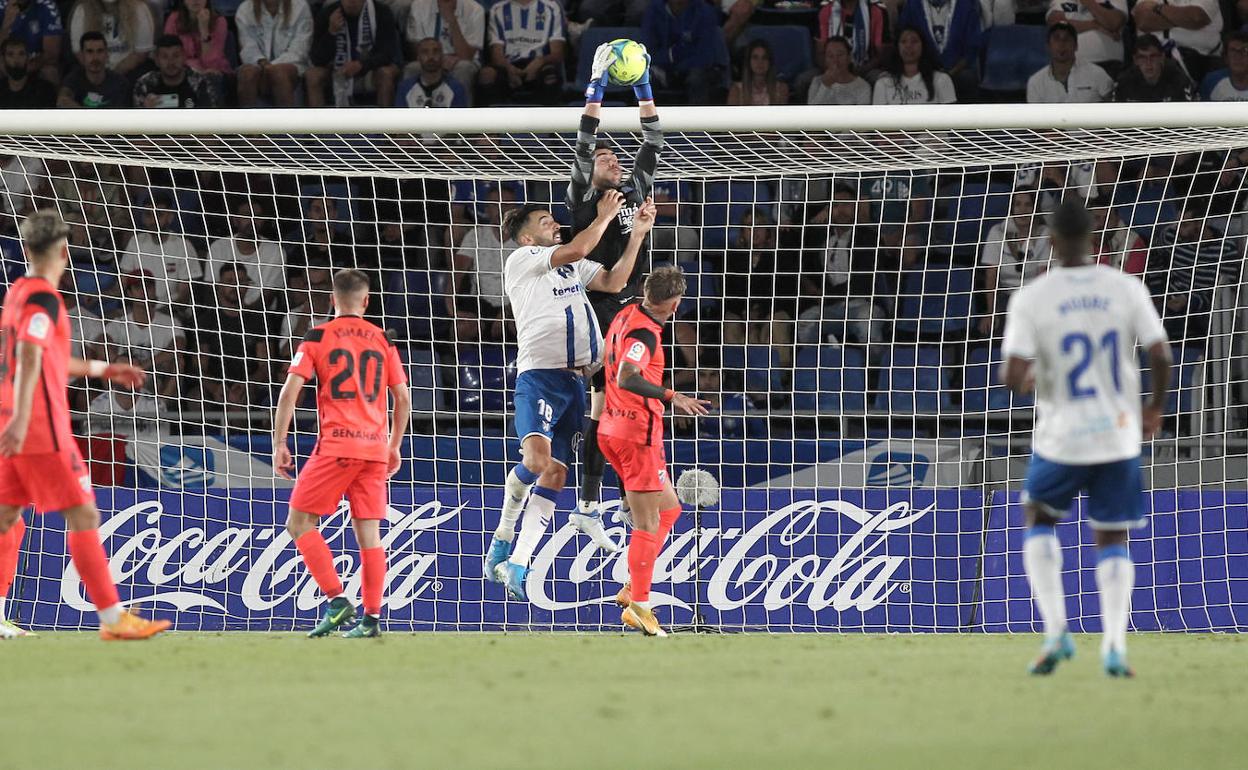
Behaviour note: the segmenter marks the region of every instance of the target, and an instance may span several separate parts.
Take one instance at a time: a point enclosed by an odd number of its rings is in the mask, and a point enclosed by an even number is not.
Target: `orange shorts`
[[[387,462],[382,462],[314,454],[299,472],[290,501],[291,507],[299,511],[324,516],[334,512],[344,495],[349,499],[351,516],[357,519],[384,519],[387,505]]]
[[[612,436],[599,434],[598,439],[599,446],[603,454],[620,477],[626,491],[641,492],[663,491],[667,484],[665,450],[661,443],[649,446]]]
[[[32,505],[39,512],[60,511],[95,502],[89,471],[85,464],[77,447],[74,446],[61,452],[17,455],[12,457],[0,457],[0,505],[25,507]]]

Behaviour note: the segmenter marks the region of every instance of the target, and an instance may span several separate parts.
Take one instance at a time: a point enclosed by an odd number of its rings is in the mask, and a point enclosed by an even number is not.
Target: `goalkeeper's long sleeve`
[[[588,115],[582,115],[575,148],[575,157],[571,172],[571,180],[567,191],[566,202],[569,208],[575,208],[584,198],[590,189],[593,171],[593,154],[597,141],[597,131],[600,123],[599,119]]]
[[[632,185],[644,195],[649,195],[652,189],[657,168],[658,158],[664,144],[664,140],[659,118],[655,116],[641,118],[643,143],[635,158],[632,176]]]

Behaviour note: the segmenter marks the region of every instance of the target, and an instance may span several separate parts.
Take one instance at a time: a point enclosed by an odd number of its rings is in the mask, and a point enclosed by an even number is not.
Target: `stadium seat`
[[[1047,29],[1041,25],[1001,25],[990,28],[985,34],[981,89],[998,92],[1025,92],[1028,79],[1036,72],[1048,65],[1047,42]]]
[[[805,347],[798,351],[793,378],[793,407],[795,411],[815,412],[821,415],[836,415],[844,413],[860,413],[866,409],[866,374],[865,357],[861,351],[832,344],[825,345]]]
[[[970,320],[974,269],[937,264],[927,266],[923,271],[908,271],[902,281],[901,294],[897,309],[897,328],[916,335],[939,335],[966,330]]]
[[[737,40],[743,41],[746,47],[755,40],[762,40],[768,43],[771,49],[778,79],[792,83],[797,76],[813,67],[812,35],[809,29],[803,26],[792,25],[776,26],[762,26],[753,25],[745,27]]]
[[[337,205],[337,218],[331,223],[334,229],[340,233],[348,232],[355,219],[355,199],[348,184],[342,183],[314,183],[301,185],[300,192],[303,202],[303,210],[305,218],[308,203],[312,198],[323,197],[334,201]]]
[[[935,413],[949,410],[952,406],[948,375],[943,366],[942,355],[940,348],[902,346],[886,352],[883,359],[880,389],[874,403],[874,408],[896,414],[921,413]]]
[[[678,265],[686,277],[687,289],[680,310],[680,317],[695,315],[698,308],[711,307],[717,304],[721,296],[718,280],[718,276],[708,270],[706,263],[699,261],[682,261]]]
[[[569,92],[583,90],[590,77],[595,51],[599,45],[620,38],[640,40],[643,34],[640,27],[603,27],[591,26],[585,30],[580,40],[579,45],[575,80],[567,84]],[[622,91],[629,87],[612,86],[607,91]]]
[[[1000,380],[1002,357],[1000,349],[996,348],[977,347],[971,351],[964,369],[963,398],[963,407],[965,412],[974,413],[1005,410],[1015,407],[1027,407],[1034,405],[1034,396],[1014,397]]]
[[[1203,351],[1197,347],[1176,346],[1172,346],[1174,364],[1171,370],[1170,390],[1168,394],[1165,411],[1165,415],[1191,414],[1199,404],[1198,391],[1203,384],[1201,373],[1201,367],[1203,363]],[[1142,350],[1140,354],[1141,370],[1141,395],[1151,393],[1151,374],[1148,368],[1146,355]]]
[[[436,375],[435,354],[433,350],[425,348],[414,348],[409,350],[407,358],[408,362],[407,369],[410,379],[409,391],[412,398],[412,409],[416,412],[436,412],[440,406],[439,392],[436,385]]]
[[[717,250],[729,247],[736,235],[737,228],[728,226],[741,222],[746,211],[761,206],[769,208],[773,221],[777,220],[778,211],[774,211],[776,198],[775,192],[770,183],[763,181],[743,182],[709,182],[703,190],[702,227],[704,248]]]
[[[746,389],[753,393],[773,393],[786,391],[785,382],[787,371],[780,362],[779,351],[767,345],[746,345],[745,350],[745,375]]]

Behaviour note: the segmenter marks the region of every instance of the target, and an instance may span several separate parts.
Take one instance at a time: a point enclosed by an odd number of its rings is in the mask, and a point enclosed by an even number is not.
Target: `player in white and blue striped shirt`
[[[520,245],[504,262],[504,285],[515,317],[519,345],[515,394],[515,423],[524,459],[508,473],[501,519],[485,559],[484,575],[488,580],[505,583],[510,597],[527,601],[525,582],[530,559],[553,514],[557,495],[565,484],[576,436],[581,431],[585,412],[585,376],[601,366],[603,351],[602,332],[587,297],[587,290],[617,292],[627,283],[641,246],[654,221],[654,204],[649,200],[637,214],[631,239],[621,259],[610,269],[586,259],[622,206],[624,196],[613,190],[601,196],[596,220],[566,245],[561,243],[560,225],[545,207],[530,203],[510,212],[503,223],[504,238]],[[533,491],[524,507],[524,523],[513,553],[514,527],[531,486]]]

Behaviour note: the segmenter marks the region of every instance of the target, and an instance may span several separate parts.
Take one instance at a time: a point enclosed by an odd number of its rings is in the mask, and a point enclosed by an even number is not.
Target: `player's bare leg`
[[[344,638],[375,638],[381,636],[379,623],[386,566],[386,557],[380,534],[380,520],[370,519],[352,519],[352,525],[361,554],[363,592],[363,618],[354,628],[343,634]]]
[[[591,389],[591,414],[582,442],[581,480],[582,484],[578,497],[578,512],[571,514],[568,519],[578,530],[589,536],[600,549],[608,553],[616,553],[620,548],[607,533],[602,522],[601,501],[601,489],[605,466],[605,459],[597,441],[598,422],[605,406],[605,392]],[[622,499],[621,506],[627,509],[627,501]]]
[[[653,612],[650,603],[650,589],[653,576],[654,564],[662,544],[661,531],[663,539],[680,512],[680,503],[669,481],[662,490],[657,492],[642,492],[628,491],[627,495],[632,511],[634,526],[628,549],[630,600],[622,615],[624,625],[641,631],[648,636],[666,636]],[[663,529],[664,520],[671,522]]]
[[[343,587],[333,563],[333,556],[318,527],[320,518],[314,514],[290,508],[286,528],[300,553],[311,575],[328,601],[323,617],[308,635],[312,638],[325,636],[349,621],[355,616],[355,608],[343,595]]]
[[[1101,650],[1103,666],[1106,674],[1112,677],[1134,677],[1134,672],[1127,663],[1126,652],[1126,633],[1130,616],[1130,599],[1134,584],[1134,568],[1127,545],[1127,532],[1122,530],[1099,530],[1095,531],[1095,540],[1098,551],[1096,574],[1096,580],[1100,597],[1103,637]]]
[[[16,506],[0,506],[0,640],[32,636],[36,635],[9,622],[5,613],[6,598],[15,578],[18,559],[25,530],[24,520],[21,516],[22,509]]]
[[[171,623],[166,620],[147,620],[123,609],[120,603],[116,587],[109,570],[108,560],[99,537],[100,514],[93,501],[61,511],[68,529],[67,541],[72,563],[79,573],[89,599],[97,609],[100,622],[100,638],[107,641],[146,639],[167,629]]]
[[[528,601],[524,583],[529,570],[529,563],[538,543],[548,527],[553,516],[557,496],[566,482],[567,468],[551,456],[551,441],[541,434],[534,434],[525,438],[522,449],[524,468],[539,475],[524,508],[522,526],[513,551],[505,562],[501,562],[495,566],[494,573],[499,582],[505,583],[509,597],[523,601]]]
[[[1052,673],[1060,661],[1072,658],[1074,654],[1073,641],[1068,633],[1064,593],[1061,580],[1062,554],[1055,530],[1060,520],[1044,506],[1034,501],[1029,501],[1024,508],[1027,526],[1023,550],[1024,568],[1036,603],[1044,623],[1045,639],[1039,656],[1029,667],[1029,672],[1036,675],[1046,675]]]

